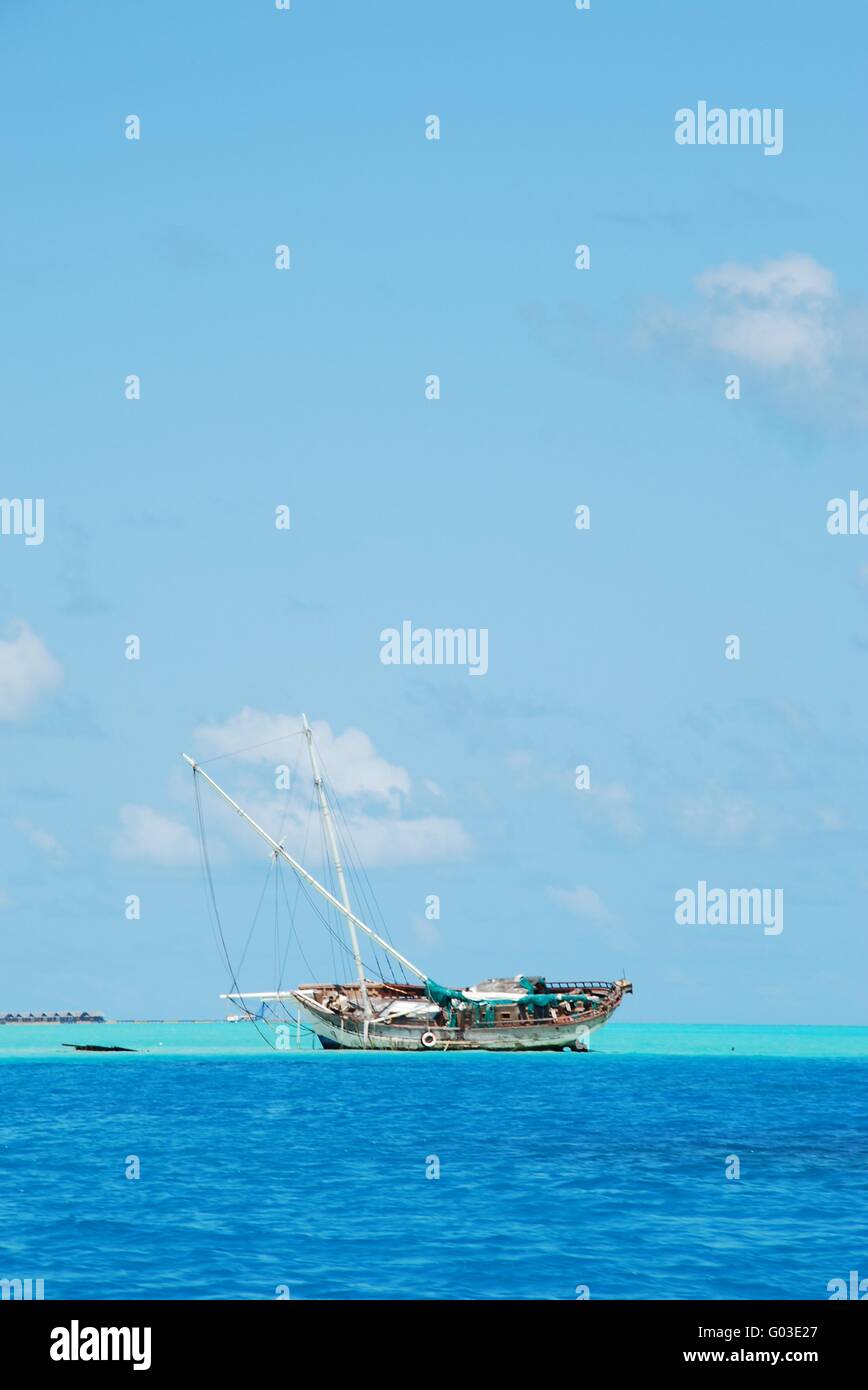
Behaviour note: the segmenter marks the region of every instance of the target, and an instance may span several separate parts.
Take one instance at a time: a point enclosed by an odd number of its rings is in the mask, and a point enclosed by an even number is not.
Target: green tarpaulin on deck
[[[426,992],[430,1000],[442,1007],[449,1007],[453,1000],[470,1003],[461,990],[444,987],[429,979],[426,982]]]
[[[477,1000],[468,997],[462,990],[444,987],[429,979],[426,982],[426,993],[431,1001],[450,1011],[456,1003],[472,1007],[477,1018],[481,1017],[484,1009],[485,1021],[490,1021],[494,1006],[516,1005],[528,1010],[549,1009],[564,1001],[581,1003],[592,1006],[598,1005],[601,1001],[597,998],[581,993],[550,993],[540,994],[528,993],[516,999],[499,999]],[[521,984],[526,985],[527,981],[522,979]]]

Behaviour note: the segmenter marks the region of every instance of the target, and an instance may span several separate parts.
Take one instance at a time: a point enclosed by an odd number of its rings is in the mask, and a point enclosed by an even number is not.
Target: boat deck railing
[[[614,986],[612,981],[550,981],[546,980],[546,992],[557,993],[579,992],[594,989],[604,989],[608,991],[612,990]]]

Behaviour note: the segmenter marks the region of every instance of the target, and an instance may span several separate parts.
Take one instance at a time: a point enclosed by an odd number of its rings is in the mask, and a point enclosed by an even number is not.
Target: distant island
[[[44,1013],[10,1013],[0,1014],[0,1024],[61,1024],[84,1023],[105,1023],[104,1015],[93,1015],[86,1012]]]

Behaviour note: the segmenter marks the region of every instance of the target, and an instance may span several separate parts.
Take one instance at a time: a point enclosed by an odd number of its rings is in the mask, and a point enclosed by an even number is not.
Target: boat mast
[[[274,852],[286,860],[297,874],[309,884],[350,922],[378,944],[385,951],[396,959],[413,974],[423,981],[427,980],[427,974],[410,961],[392,945],[381,937],[336,898],[321,884],[249,815],[185,752],[182,756],[196,774],[203,778],[242,819],[247,823],[269,844]]]
[[[311,730],[306,714],[302,713],[303,729],[306,740],[326,838],[333,864],[340,894],[346,914],[346,921],[352,952],[355,962],[365,1015],[370,1017],[371,1011],[367,993],[365,974],[359,949],[357,932],[353,921],[350,900],[330,808],[325,792],[322,776],[313,743]]]

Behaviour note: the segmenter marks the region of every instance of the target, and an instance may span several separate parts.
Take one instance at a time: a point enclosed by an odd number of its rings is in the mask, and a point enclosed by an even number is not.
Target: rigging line
[[[201,860],[206,883],[206,900],[209,905],[209,917],[212,913],[212,931],[216,923],[215,939],[222,950],[223,958],[237,990],[237,985],[227,947],[217,904],[207,846],[207,841],[198,782],[194,770],[194,786]]]
[[[290,910],[289,919],[289,927],[285,950],[281,953],[277,897],[277,881],[283,866],[282,857],[273,855],[275,867],[275,912],[274,935],[274,969],[277,981],[275,989],[280,990],[282,986],[283,970],[295,927],[295,912]],[[290,812],[293,777],[297,776],[301,745],[298,745],[298,754],[290,771],[289,787],[284,789],[283,806],[276,838],[282,846],[285,841],[286,825]],[[311,812],[309,807],[301,858],[305,860]],[[298,892],[296,898],[296,908],[298,901]]]
[[[344,941],[334,931],[331,924],[320,909],[318,904],[304,880],[293,870],[300,883],[301,889],[315,914],[319,919],[329,934],[336,937],[339,945],[346,951],[347,949]],[[362,957],[362,963],[367,971],[372,971],[372,965]],[[378,978],[376,970],[369,977],[374,979]]]
[[[276,1016],[276,1006],[282,1010],[283,1016],[289,1023],[295,1025],[297,1029],[303,1030],[314,1038],[318,1037],[312,1025],[302,1022],[299,1016],[289,1011],[286,1006],[285,1001],[280,1000],[273,1003],[269,1001],[265,1006]]]
[[[298,754],[291,768],[288,769],[290,774],[290,787],[276,790],[283,790],[285,794],[283,798],[284,803],[281,815],[278,832],[274,838],[283,843],[285,829],[290,809],[293,778],[298,776],[298,763],[301,756],[301,745],[299,745]]]
[[[238,973],[233,965],[225,936],[217,903],[217,894],[211,869],[209,852],[207,852],[207,836],[204,827],[204,816],[202,810],[202,799],[199,794],[199,781],[193,768],[193,786],[196,792],[196,813],[199,823],[199,845],[203,866],[206,871],[207,890],[210,896],[210,906],[217,924],[217,935],[235,994],[241,994],[241,987],[238,983],[238,974],[241,970],[250,946],[268,886],[268,878],[271,872],[271,864],[278,859],[269,862],[266,876],[253,919],[238,967]],[[260,1017],[251,1015],[245,1005],[241,1004],[256,1030],[257,1035],[273,1052],[278,1051],[267,1032],[260,1029]],[[263,1016],[262,1023],[266,1022]],[[213,930],[213,922],[210,929]]]
[[[238,964],[238,972],[240,973],[243,967],[254,931],[256,927],[269,882],[275,857],[271,854],[266,872],[266,876],[254,916],[242,954]]]
[[[206,899],[212,906],[223,954],[236,995],[241,993],[235,972],[233,968],[226,943],[217,902],[207,845],[207,839],[196,770],[193,769],[194,788],[200,837],[200,848],[202,863],[205,873],[208,892]],[[257,1021],[254,1017],[253,1021],[259,1035],[272,1050],[276,1050],[269,1037],[261,1032]]]
[[[364,885],[360,880],[351,853],[347,854],[347,846],[339,818],[336,823],[336,833],[341,835],[344,866],[350,881],[356,901],[361,904],[364,916],[371,919],[370,903]],[[334,802],[330,787],[323,785],[323,792],[330,804]],[[373,948],[374,957],[378,964],[378,969],[382,972],[379,953],[375,944]]]
[[[365,886],[356,870],[351,854],[347,854],[347,845],[342,842],[342,849],[345,867],[351,889],[353,899],[360,908],[361,914],[367,921],[376,920],[376,916],[373,910],[369,895],[365,890]],[[374,942],[369,948],[372,952],[380,978],[385,979],[389,973],[388,962],[384,962],[378,943]],[[337,833],[341,835],[341,827],[338,821]]]
[[[373,887],[354,839],[348,817],[338,796],[333,783],[322,762],[322,758],[317,749],[327,782],[327,790],[333,805],[338,815],[351,850],[355,869],[362,880],[371,899],[376,915],[383,926],[386,939],[391,942],[391,937],[386,920],[379,906]]]
[[[295,917],[299,897],[297,884],[295,895],[295,908],[289,908],[289,902],[287,898],[287,909],[289,913],[289,930],[287,934],[287,946],[281,953],[280,942],[280,928],[277,921],[277,877],[280,876],[281,886],[284,890],[284,898],[287,897],[281,872],[283,863],[280,855],[274,855],[275,870],[274,897],[274,969],[278,979],[274,990],[281,990],[287,958],[294,933],[298,941],[298,934],[295,930]],[[299,759],[302,754],[302,745],[299,744],[294,764],[289,772],[289,785],[281,815],[280,827],[277,832],[277,840],[284,844],[291,799],[292,778],[298,776]],[[313,811],[313,802],[316,797],[316,788],[313,788],[305,822],[305,838],[302,845],[302,863],[307,857],[307,839],[310,833],[310,817]]]
[[[320,834],[320,846],[326,886],[331,890],[332,885],[329,879],[330,871],[330,862],[326,850],[324,828],[320,820],[319,830]],[[338,979],[338,970],[334,947],[334,934],[329,921],[329,931],[332,938],[330,945],[332,968],[332,978],[336,983]]]
[[[298,730],[288,732],[273,739],[263,741],[259,743],[208,758],[202,758],[196,759],[199,765],[209,764],[222,759],[239,755],[244,752],[251,751],[294,737],[298,737],[305,731]]]
[[[258,921],[267,888],[272,867],[276,862],[276,857],[272,854],[266,871],[266,875],[259,901],[251,925],[237,968],[238,974],[242,971]],[[284,803],[280,826],[277,837],[282,841],[285,824],[289,809],[289,802],[287,798]],[[222,757],[232,756],[232,754],[218,755]],[[275,968],[278,957],[275,956]],[[263,745],[253,745],[252,747],[265,746]],[[276,742],[282,740],[271,740],[270,742]],[[283,737],[290,737],[294,735],[287,735]],[[206,761],[213,761],[217,758]],[[242,752],[247,750],[237,750]]]
[[[312,967],[301,944],[298,934],[293,924],[293,931],[294,931],[299,952],[308,971],[311,982],[315,982],[315,975]],[[287,908],[289,911],[289,903],[286,888],[285,875],[281,866],[280,877],[280,882]],[[283,971],[281,971],[277,987],[279,991],[282,986],[282,981]],[[297,897],[298,899],[301,881],[296,874],[297,884]],[[289,945],[289,939],[287,945],[287,952]]]
[[[339,948],[340,971],[348,978],[354,977],[356,967],[347,942],[343,919],[333,904],[329,903],[325,910],[330,921],[332,935]],[[326,873],[326,883],[333,897],[337,898],[340,891],[327,840],[324,821],[320,817],[320,845],[322,860]],[[338,967],[334,955],[334,947],[332,947],[332,957],[335,983],[338,983]]]
[[[325,931],[334,939],[345,954],[350,955],[341,933],[335,930],[328,918],[320,907],[319,902],[301,876],[290,866],[294,874],[314,916],[319,917],[320,922],[325,927]],[[370,960],[362,959],[362,964],[366,970],[371,970]],[[371,974],[371,979],[377,979],[376,973]]]
[[[202,800],[199,795],[199,781],[193,768],[193,784],[196,794],[196,810],[199,822],[199,843],[211,904],[217,925],[217,931],[227,968],[236,994],[242,994],[226,942],[217,901],[217,893],[214,889],[214,878],[211,868],[210,856],[207,850],[207,837],[202,808]],[[256,1030],[257,1035],[273,1052],[277,1051],[270,1037],[260,1029],[259,1020],[248,1012],[248,1016]]]
[[[352,834],[348,818],[339,799],[317,747],[317,751],[327,785],[325,790],[337,813],[342,831],[345,835],[350,847],[350,855],[346,856],[352,877],[366,908],[366,915],[377,920],[387,941],[392,942],[391,934]],[[380,978],[385,980],[386,972],[374,945]],[[403,964],[396,962],[404,983],[408,983],[409,979]],[[395,967],[390,961],[388,968],[394,977]]]
[[[207,847],[207,837],[205,829],[204,815],[200,815],[201,841],[204,853],[204,860],[207,871],[207,879],[223,952],[235,994],[240,994],[237,973],[232,964],[222,927],[222,922],[217,904],[216,895]],[[269,1035],[267,1022],[262,1015],[253,1016],[242,1002],[242,1007],[247,1015],[248,1020],[252,1022],[260,1039],[272,1050],[278,1050]],[[201,808],[198,784],[194,774],[194,780],[200,812]],[[267,878],[260,900],[260,908],[267,884]],[[265,1024],[265,1032],[260,1026],[260,1022]]]
[[[364,885],[359,881],[355,872],[351,867],[350,874],[354,891],[365,906],[364,911],[365,920],[370,921],[372,916],[368,897],[364,890]],[[386,979],[391,967],[381,954],[378,943],[374,941],[371,948],[376,962],[378,973],[381,979]]]
[[[219,945],[232,982],[233,992],[238,997],[241,993],[236,972],[232,963],[222,926],[207,846],[207,838],[198,781],[194,767],[194,786],[200,837],[200,850],[208,893],[205,897],[209,907],[209,917],[213,912],[212,931],[216,922],[215,938]],[[242,1001],[242,1006],[249,1020],[253,1023],[258,1035],[272,1051],[279,1051],[269,1034],[270,1024],[263,1014],[256,1016],[252,1015]],[[311,897],[301,877],[296,874],[298,884],[329,933],[346,950],[345,944],[319,910],[317,904]],[[314,1030],[290,1014],[283,1001],[279,1001],[287,1018],[315,1036]],[[299,940],[299,949],[309,970],[313,973]],[[267,877],[260,898],[257,916],[267,887]],[[309,821],[305,838],[305,844],[309,831]],[[260,1026],[260,1022],[264,1023],[266,1032]],[[285,897],[285,885],[281,879]]]
[[[200,835],[200,846],[209,897],[209,903],[217,929],[217,936],[224,960],[232,982],[233,992],[236,996],[242,994],[226,942],[218,906],[207,846],[207,839],[198,781],[194,767],[194,787]],[[299,886],[315,913],[333,940],[348,957],[349,953],[342,933],[339,937],[310,892],[305,882],[294,869]],[[247,1013],[256,1028],[258,1036],[273,1050],[277,1050],[270,1037],[259,1028],[259,1019]],[[370,963],[362,959],[363,966],[375,979],[380,972],[372,969]],[[321,836],[324,840],[323,828],[320,824]]]
[[[297,875],[295,902],[294,906],[290,909],[286,888],[285,877],[283,873],[284,860],[278,859],[281,873],[281,884],[289,913],[290,927],[286,945],[277,980],[277,989],[281,990],[286,967],[286,963],[292,936],[295,935],[299,950],[309,971],[313,982],[313,972],[303,950],[296,925],[296,918],[300,893],[300,880]],[[307,819],[305,825],[305,832],[301,855],[301,862],[305,861],[314,803],[316,799],[316,790],[312,788]]]
[[[277,975],[280,951],[278,908],[279,904],[278,893],[278,874],[277,863],[278,857],[275,853],[273,857],[274,869],[274,907],[273,936],[273,967],[275,976]]]

